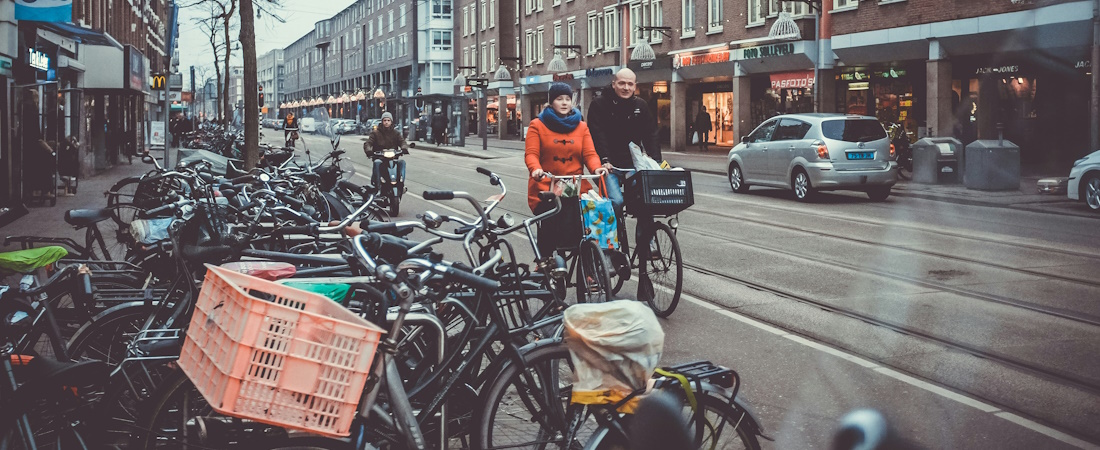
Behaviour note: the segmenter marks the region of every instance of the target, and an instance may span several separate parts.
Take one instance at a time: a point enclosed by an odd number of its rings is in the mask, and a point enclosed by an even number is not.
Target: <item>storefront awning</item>
[[[833,36],[831,43],[833,52],[847,65],[908,60],[927,60],[930,56],[930,41],[935,40],[947,57],[1083,46],[1089,45],[1093,1],[1077,1],[994,15]]]

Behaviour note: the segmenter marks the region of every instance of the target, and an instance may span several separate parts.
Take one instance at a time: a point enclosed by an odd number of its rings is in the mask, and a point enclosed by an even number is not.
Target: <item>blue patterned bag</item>
[[[612,203],[606,196],[606,189],[603,178],[600,178],[599,186],[604,194],[595,198],[590,195],[592,191],[588,194],[582,195],[580,199],[580,206],[584,237],[586,239],[595,240],[601,249],[620,249],[617,233],[617,221]]]

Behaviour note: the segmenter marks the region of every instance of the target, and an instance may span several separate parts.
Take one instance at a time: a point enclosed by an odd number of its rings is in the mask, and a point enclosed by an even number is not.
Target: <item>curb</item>
[[[414,149],[418,150],[422,150],[453,155],[487,160],[501,158],[505,156],[480,154],[462,150],[452,149],[444,147],[439,147],[429,144],[422,144],[418,143]]]

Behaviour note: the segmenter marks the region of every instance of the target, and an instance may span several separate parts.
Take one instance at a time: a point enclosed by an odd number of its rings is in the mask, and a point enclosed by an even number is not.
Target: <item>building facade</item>
[[[1062,170],[1088,150],[1089,95],[1092,3],[1088,1],[982,1],[961,3],[951,0],[859,2],[855,0],[825,0],[815,29],[815,10],[805,3],[768,0],[457,0],[455,61],[490,79],[488,121],[510,123],[501,130],[520,130],[544,107],[549,84],[561,80],[580,92],[576,100],[582,109],[611,82],[615,70],[630,66],[638,75],[638,95],[647,100],[656,116],[662,144],[681,151],[689,145],[692,124],[703,106],[711,117],[711,142],[729,148],[764,120],[776,114],[815,111],[836,112],[864,114],[904,126],[913,140],[926,136],[957,136],[966,141],[1004,136],[1021,146],[1025,168]],[[507,81],[493,76],[499,64],[508,68]],[[652,49],[655,59],[642,59],[640,46]],[[555,57],[565,63],[563,70],[549,70]],[[472,99],[480,94],[474,88],[466,94]],[[500,137],[521,135],[500,130]]]
[[[257,61],[257,76],[258,86],[262,88],[264,95],[264,103],[259,105],[264,118],[271,119],[280,117],[279,108],[283,91],[285,72],[283,54],[283,49],[274,49],[259,57]]]
[[[285,80],[281,107],[306,115],[322,107],[329,116],[362,120],[379,117],[383,111],[391,111],[402,125],[427,110],[423,96],[451,95],[453,75],[451,32],[453,28],[451,0],[431,0],[412,4],[390,0],[359,0],[331,18],[316,23],[314,29],[284,49]]]
[[[15,21],[13,0],[0,0],[0,91],[1,122],[6,122],[0,135],[0,177],[5,180],[0,189],[0,205],[22,204],[28,192],[27,181],[39,175],[30,173],[23,157],[34,146],[17,133],[7,134],[9,130],[21,130],[30,120],[38,123],[44,141],[59,153],[59,167],[63,174],[88,175],[107,168],[147,148],[150,118],[166,114],[149,89],[149,73],[165,71],[168,63],[167,50],[170,9],[167,0],[117,1],[107,0],[77,0],[73,2],[71,22]]]

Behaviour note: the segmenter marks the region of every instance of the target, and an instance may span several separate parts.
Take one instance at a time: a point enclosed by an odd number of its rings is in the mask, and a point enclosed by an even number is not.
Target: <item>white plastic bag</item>
[[[697,133],[697,131],[693,133],[692,140],[692,144],[695,145],[699,144],[700,140],[700,136],[698,131]]]
[[[650,157],[635,143],[632,142],[628,144],[634,165],[635,170],[661,170],[660,164]]]
[[[569,348],[575,369],[575,380],[572,393],[572,402],[580,404],[612,404],[620,401],[636,390],[644,388],[658,364],[663,350],[664,333],[652,310],[644,303],[631,300],[617,300],[612,302],[575,304],[564,312],[565,342]]]

